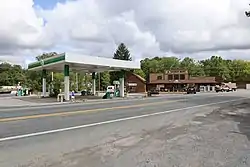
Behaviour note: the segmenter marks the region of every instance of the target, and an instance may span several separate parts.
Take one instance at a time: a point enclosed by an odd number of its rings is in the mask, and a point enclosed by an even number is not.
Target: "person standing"
[[[73,90],[71,93],[71,101],[74,102],[75,102],[75,94]]]

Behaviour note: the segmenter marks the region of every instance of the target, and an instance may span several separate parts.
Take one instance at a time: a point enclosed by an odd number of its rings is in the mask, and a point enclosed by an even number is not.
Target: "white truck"
[[[107,92],[114,93],[115,91],[115,86],[108,86],[107,88]]]
[[[227,83],[223,83],[219,86],[220,85],[216,85],[215,90],[217,92],[225,92],[236,91],[237,89],[236,83],[233,83],[229,82]]]

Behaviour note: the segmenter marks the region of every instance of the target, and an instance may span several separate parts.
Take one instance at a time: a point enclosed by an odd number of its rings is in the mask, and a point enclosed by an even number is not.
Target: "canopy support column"
[[[96,95],[96,75],[94,71],[92,74],[92,91],[93,95]]]
[[[124,89],[124,79],[125,75],[124,77],[124,71],[121,71],[120,78],[119,77],[120,86],[119,84],[120,97],[124,97],[125,96]]]
[[[69,65],[64,65],[64,96],[66,101],[69,101],[70,100],[69,89]]]
[[[44,68],[42,71],[42,97],[46,97],[46,78],[47,72]]]

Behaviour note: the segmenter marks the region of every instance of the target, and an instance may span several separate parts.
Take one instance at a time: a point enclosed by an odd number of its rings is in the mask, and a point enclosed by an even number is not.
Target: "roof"
[[[167,80],[155,80],[150,82],[150,84],[160,84],[175,83],[190,84],[188,83],[192,84],[190,83],[205,84],[212,84],[219,83],[217,82],[215,77],[191,77],[190,79],[186,80],[169,80],[171,81]]]
[[[98,57],[84,55],[80,54],[69,53],[65,53],[55,56],[39,61],[32,63],[28,65],[28,69],[36,71],[36,70],[40,70],[44,69],[52,71],[62,71],[64,70],[64,66],[65,64],[69,65],[69,67],[75,71],[92,72],[114,71],[116,71],[125,69],[140,69],[140,62],[131,61],[119,60],[110,58]]]
[[[146,79],[145,79],[139,75],[134,73],[132,74],[134,75],[140,80],[143,82],[146,82]]]

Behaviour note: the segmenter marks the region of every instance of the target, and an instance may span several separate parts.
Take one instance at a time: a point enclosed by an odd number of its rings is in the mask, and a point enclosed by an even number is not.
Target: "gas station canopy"
[[[97,72],[112,71],[116,71],[132,69],[140,69],[140,63],[133,61],[127,61],[108,58],[101,57],[85,56],[85,55],[65,53],[61,54],[57,54],[53,52],[52,54],[45,54],[37,57],[39,61],[32,63],[28,65],[28,70],[35,71],[43,70],[43,83],[42,94],[44,98],[46,95],[46,71],[59,72],[64,71],[64,97],[67,102],[70,98],[70,91],[69,87],[70,83],[69,78],[70,69],[76,72],[83,72],[92,73],[92,81],[93,79],[92,87],[92,91],[94,96],[96,93],[95,88],[96,90],[95,81],[95,73]],[[120,76],[120,96],[124,98],[124,76]]]
[[[41,70],[54,71],[54,72],[59,71],[64,71],[64,65],[68,65],[71,70],[78,72],[95,72],[112,71],[116,71],[130,69],[140,69],[140,64],[139,62],[131,61],[120,60],[109,58],[100,57],[88,56],[79,54],[63,53],[35,62],[28,65],[28,70],[37,71]]]

